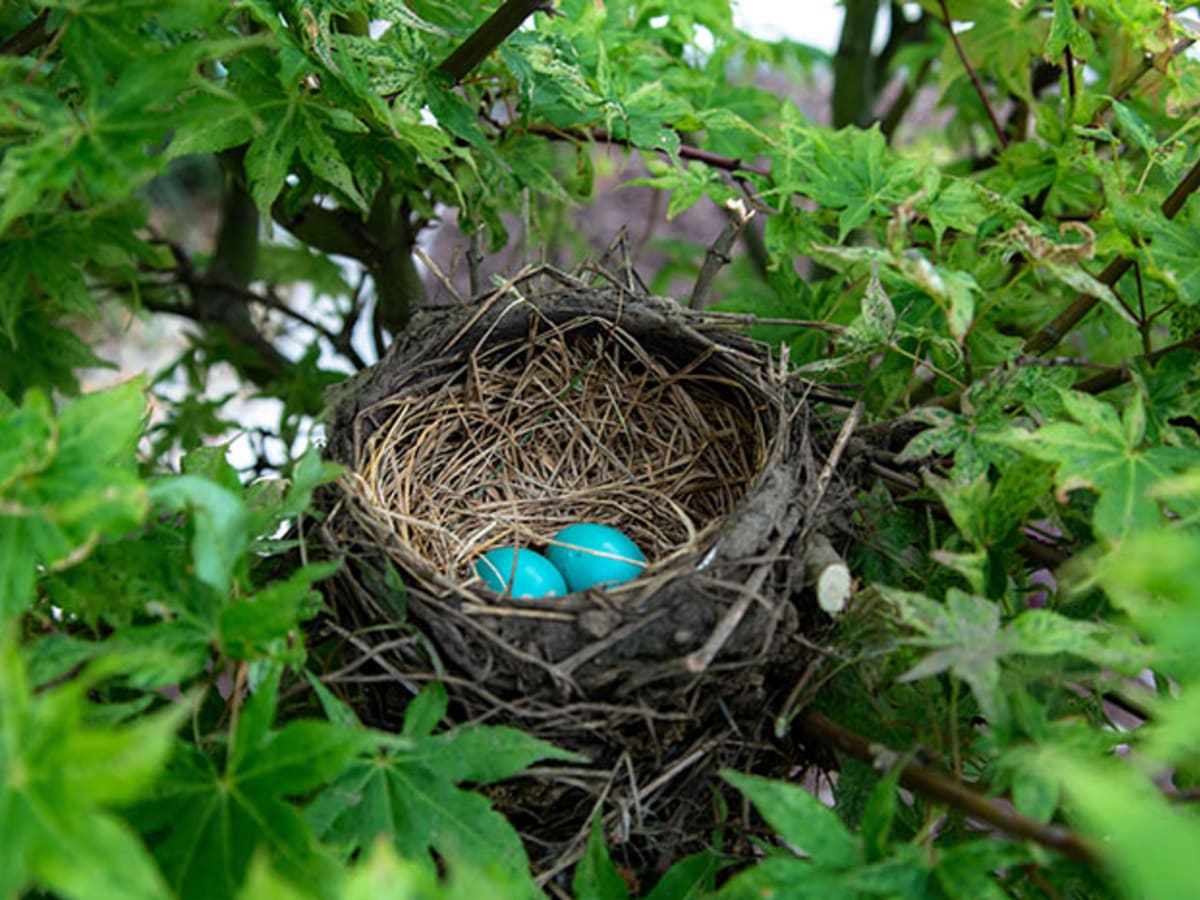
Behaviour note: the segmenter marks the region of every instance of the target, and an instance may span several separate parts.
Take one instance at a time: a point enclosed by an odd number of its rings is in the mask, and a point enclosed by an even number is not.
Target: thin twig
[[[712,310],[705,310],[703,315],[707,318],[725,320],[749,327],[758,326],[788,326],[803,329],[819,330],[834,335],[840,335],[844,333],[846,326],[835,323],[818,320],[806,320],[802,319],[762,317],[747,313],[740,313]],[[832,387],[827,384],[823,387]]]
[[[911,761],[903,764],[900,777],[900,784],[935,801],[953,807],[1018,839],[1030,840],[1057,851],[1070,858],[1089,865],[1098,865],[1101,861],[1095,850],[1074,832],[1061,826],[1040,823],[1019,813],[1007,802],[981,794],[955,779]],[[878,742],[866,739],[825,716],[812,710],[806,710],[797,717],[793,726],[809,737],[885,772],[902,761],[902,754]]]
[[[949,33],[957,53],[982,103],[996,135],[1001,148],[1007,148],[1008,141],[998,117],[988,97],[984,86],[972,64],[967,57],[956,32],[945,0],[938,0],[945,26]]]
[[[41,67],[57,47],[64,36],[70,21],[66,22],[55,31],[49,41],[44,47],[27,74],[23,82],[25,86],[31,85],[36,77],[37,73]]]
[[[1112,90],[1110,96],[1103,101],[1093,113],[1093,117],[1098,118],[1104,115],[1111,107],[1113,100],[1123,100],[1128,94],[1144,76],[1155,69],[1157,64],[1161,64],[1161,55],[1145,54],[1136,68],[1132,70],[1124,80]],[[1168,60],[1172,60],[1184,53],[1196,43],[1196,38],[1185,37],[1178,40],[1166,54]]]
[[[772,177],[770,171],[760,166],[744,162],[739,158],[729,157],[686,144],[679,146],[678,154],[682,158],[702,162],[711,167],[735,174],[746,173],[766,178]],[[591,141],[622,146],[632,146],[628,139],[616,137],[603,128],[579,129],[565,129],[554,126],[533,124],[524,129],[528,133],[560,140]]]
[[[1072,389],[1092,394],[1098,394],[1125,384],[1131,379],[1132,366],[1123,366],[1096,375],[1075,384]],[[1138,359],[1152,366],[1170,354],[1183,350],[1200,350],[1200,331],[1187,338],[1140,357]]]

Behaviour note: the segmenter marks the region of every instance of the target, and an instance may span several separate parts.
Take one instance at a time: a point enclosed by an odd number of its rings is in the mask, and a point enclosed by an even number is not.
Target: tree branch
[[[880,62],[870,51],[880,0],[846,0],[843,4],[845,11],[838,45],[832,63],[834,81],[831,102],[833,127],[838,128],[848,125],[865,126],[870,120],[871,107],[876,96]]]
[[[386,177],[375,199],[366,227],[378,242],[378,250],[367,262],[375,287],[376,304],[374,314],[375,324],[386,329],[394,335],[404,328],[413,309],[423,303],[426,298],[424,283],[415,267],[412,251],[418,229],[411,220],[411,211],[406,203],[396,201]]]
[[[901,770],[900,784],[933,800],[947,805],[1019,839],[1030,840],[1057,851],[1070,858],[1089,865],[1098,865],[1101,861],[1095,850],[1075,833],[1061,826],[1040,823],[1021,814],[1005,801],[983,795],[952,778],[914,762],[907,762]],[[877,742],[870,741],[813,710],[806,710],[794,719],[793,727],[824,746],[831,747],[878,769],[886,770],[901,760],[901,754]]]
[[[500,7],[439,65],[439,69],[450,74],[456,84],[478,65],[531,15],[539,10],[551,15],[555,14],[552,0],[508,0]]]
[[[1080,294],[1067,308],[1025,343],[1023,352],[1029,354],[1043,354],[1058,344],[1099,301],[1096,297]],[[1200,187],[1200,160],[1198,160],[1162,204],[1161,209],[1166,218],[1171,219],[1181,210],[1188,197]],[[1098,278],[1101,283],[1110,287],[1116,285],[1133,264],[1133,260],[1125,257],[1117,257],[1108,264]]]
[[[679,148],[679,157],[702,162],[711,167],[726,171],[737,177],[742,173],[751,174],[766,178],[772,177],[770,171],[760,166],[744,163],[741,159],[721,155],[684,143]],[[566,129],[550,126],[533,124],[523,129],[528,133],[559,140],[567,140],[585,142],[590,141],[627,147],[633,146],[628,139],[616,137],[602,128],[582,129],[584,128]]]
[[[273,206],[271,211],[273,220],[306,244],[325,253],[347,256],[365,263],[379,250],[378,242],[355,213],[341,208],[329,209],[309,203],[294,213],[287,212],[282,196]]]
[[[1131,377],[1131,369],[1127,365],[1095,375],[1073,385],[1073,389],[1087,393],[1096,394],[1118,387],[1130,381]],[[1140,357],[1139,359],[1153,366],[1167,356],[1181,350],[1200,350],[1200,331],[1187,338]]]
[[[726,224],[707,251],[688,303],[691,309],[702,309],[712,288],[714,280],[719,271],[731,261],[730,253],[735,240],[750,221],[754,214],[754,210],[746,210],[744,203],[739,199],[727,202],[725,207],[729,214]]]
[[[0,44],[0,55],[23,56],[45,43],[51,37],[46,28],[50,13],[50,9],[43,9],[39,15],[16,33]]]
[[[1007,148],[1008,142],[1004,129],[988,97],[983,84],[974,68],[967,57],[958,36],[953,27],[953,22],[946,4],[946,0],[938,0],[944,24],[948,31],[957,53],[982,103],[996,135],[1001,148]]]

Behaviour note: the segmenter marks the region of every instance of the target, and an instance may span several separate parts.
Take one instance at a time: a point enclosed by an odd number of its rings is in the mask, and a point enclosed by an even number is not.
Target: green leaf
[[[518,773],[539,760],[586,762],[586,757],[561,749],[517,729],[504,726],[464,726],[430,738],[419,745],[419,749],[407,752],[407,759],[433,766],[435,762],[440,773],[451,780],[483,785],[503,780]]]
[[[898,783],[906,761],[897,761],[871,791],[863,815],[860,827],[861,836],[867,860],[874,861],[882,859],[886,856],[891,832],[897,809],[898,795]]]
[[[1179,215],[1170,221],[1156,208],[1138,216],[1136,230],[1132,232],[1143,237],[1137,244],[1137,250],[1146,270],[1154,278],[1171,288],[1183,303],[1190,306],[1200,303],[1200,272],[1194,264],[1194,248],[1200,237],[1200,205],[1193,196],[1188,199]]]
[[[608,854],[604,840],[601,814],[597,811],[593,817],[588,840],[583,856],[576,868],[572,886],[576,900],[626,900],[629,896],[628,888]]]
[[[1107,760],[1101,761],[1048,751],[1042,763],[1065,785],[1071,816],[1094,842],[1103,846],[1103,859],[1129,897],[1159,897],[1188,896],[1200,878],[1200,858],[1194,850],[1200,843],[1200,822],[1186,811],[1169,804],[1152,782],[1137,770]]]
[[[809,792],[793,784],[725,770],[720,775],[750,799],[754,806],[784,841],[807,854],[817,865],[828,868],[843,868],[855,866],[862,861],[863,851],[858,839],[849,832],[833,810],[825,806]]]
[[[1004,871],[1027,864],[1033,855],[1026,845],[1010,842],[977,840],[948,848],[937,862],[934,872],[938,884],[948,896],[958,897],[985,898],[989,900],[1004,900],[1012,895],[997,883],[999,875]]]
[[[323,840],[348,852],[371,845],[381,837],[389,839],[401,854],[410,859],[428,861],[431,846],[453,865],[460,861],[527,874],[529,866],[521,840],[510,824],[480,795],[457,787],[438,770],[408,761],[401,752],[394,751],[371,760],[353,763],[331,787],[317,797],[309,814]]]
[[[437,736],[427,735],[444,713],[444,689],[428,687],[409,706],[412,732],[392,741],[393,748],[351,765],[339,779],[316,798],[309,811],[309,819],[325,841],[349,854],[385,837],[408,859],[428,860],[431,847],[454,867],[460,860],[474,866],[520,873],[528,893],[532,891],[524,848],[515,830],[481,795],[457,787],[456,782],[488,783],[510,776],[538,759],[576,759],[576,755],[564,752],[513,729],[481,726],[453,730]]]
[[[1137,392],[1121,418],[1111,405],[1089,395],[1065,390],[1061,395],[1067,413],[1077,423],[1053,422],[1032,433],[1016,432],[998,438],[1038,458],[1057,464],[1056,481],[1061,499],[1072,490],[1091,487],[1100,495],[1092,518],[1096,531],[1103,537],[1117,539],[1158,524],[1163,517],[1151,491],[1154,485],[1179,471],[1197,458],[1196,452],[1170,447],[1143,447],[1144,411],[1142,396]]]
[[[864,224],[874,215],[889,216],[891,207],[917,191],[919,168],[914,162],[892,158],[879,128],[877,124],[870,129],[846,128],[836,132],[808,128],[801,132],[803,142],[779,151],[786,159],[786,168],[800,176],[795,183],[779,184],[778,193],[798,191],[824,207],[839,210],[839,244],[854,229]]]
[[[139,718],[135,723],[106,727],[89,723],[88,692],[112,665],[95,664],[81,676],[38,694],[32,693],[21,657],[9,629],[0,640],[0,836],[0,895],[15,896],[37,885],[63,896],[81,898],[156,898],[169,896],[166,886],[142,844],[124,823],[104,807],[135,801],[149,789],[167,759],[174,733],[187,712],[186,704],[178,704]]]
[[[1194,563],[1200,553],[1200,536],[1189,532],[1159,530],[1133,535],[1097,563],[1095,577],[1111,599],[1128,617],[1134,628],[1152,642],[1153,656],[1158,666],[1177,677],[1200,673],[1195,651],[1200,642],[1200,582],[1195,578]]]
[[[292,127],[295,111],[294,104],[289,103],[273,111],[275,114],[262,132],[249,144],[244,159],[244,167],[251,195],[260,214],[266,222],[271,220],[271,208],[283,187],[298,143],[298,137]]]
[[[338,777],[368,742],[365,734],[324,721],[295,720],[274,731],[268,726],[274,714],[276,681],[268,678],[250,700],[230,737],[231,745],[224,767],[191,744],[179,744],[166,774],[151,797],[134,808],[133,819],[152,840],[153,849],[172,888],[184,899],[235,895],[257,849],[261,847],[289,878],[311,881],[329,877],[333,863],[319,847],[301,811],[290,798],[305,795]]]
[[[320,611],[321,597],[313,588],[313,583],[329,576],[338,568],[338,563],[321,563],[300,567],[285,580],[271,582],[263,589],[249,596],[235,599],[221,609],[218,626],[222,648],[233,659],[252,659],[271,653],[271,643],[286,641],[304,621]]]
[[[716,876],[723,864],[715,852],[704,851],[684,858],[674,863],[646,896],[645,900],[698,900],[709,895],[712,891]]]
[[[1054,0],[1054,14],[1045,47],[1045,59],[1052,63],[1059,63],[1066,49],[1069,48],[1076,61],[1085,61],[1091,58],[1095,52],[1095,44],[1089,32],[1077,20],[1070,0]]]
[[[946,603],[942,604],[920,595],[881,587],[882,594],[897,607],[902,622],[920,633],[913,643],[938,648],[898,678],[901,682],[916,681],[948,670],[969,685],[984,715],[996,723],[1006,718],[1006,707],[1000,689],[1000,671],[998,659],[1010,650],[1010,644],[1000,631],[1000,617],[998,604],[984,598],[966,594],[956,588],[948,589]]]
[[[863,895],[846,882],[846,871],[823,869],[809,861],[783,857],[768,857],[730,879],[715,896],[721,900],[760,900],[765,897],[780,900],[856,900]]]
[[[69,403],[54,421],[45,395],[31,391],[22,407],[0,417],[0,434],[4,434],[16,452],[0,453],[0,533],[4,544],[0,556],[0,622],[22,611],[31,598],[35,564],[59,571],[83,561],[102,537],[121,535],[141,522],[148,509],[147,489],[136,474],[136,442],[141,433],[145,385],[138,379],[112,389],[95,393]]]
[[[448,694],[442,682],[431,682],[414,698],[410,701],[405,710],[403,733],[410,737],[419,738],[428,737],[446,713],[449,701]]]
[[[200,476],[184,475],[162,479],[154,483],[150,490],[151,500],[170,509],[190,512],[193,519],[191,549],[196,578],[223,596],[228,593],[234,571],[242,561],[251,539],[249,531],[250,515],[241,496]]]

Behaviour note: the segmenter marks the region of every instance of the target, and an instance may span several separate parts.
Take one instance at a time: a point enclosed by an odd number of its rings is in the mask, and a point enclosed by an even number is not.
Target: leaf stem
[[[1058,825],[1040,823],[1017,812],[1008,802],[981,794],[957,780],[914,762],[903,763],[899,783],[937,802],[945,804],[1019,839],[1030,840],[1057,851],[1070,858],[1089,865],[1099,865],[1100,858],[1092,847],[1073,831]],[[886,746],[858,735],[825,716],[812,710],[806,710],[795,719],[795,727],[808,737],[884,771],[900,762],[902,755]]]

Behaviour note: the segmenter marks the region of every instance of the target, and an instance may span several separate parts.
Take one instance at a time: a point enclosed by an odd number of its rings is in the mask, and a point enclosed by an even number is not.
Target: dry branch
[[[730,214],[724,227],[707,251],[688,303],[691,309],[702,309],[711,291],[715,277],[721,269],[731,261],[730,253],[733,245],[739,235],[753,217],[755,210],[747,210],[742,200],[734,200],[726,203],[726,208]]]

